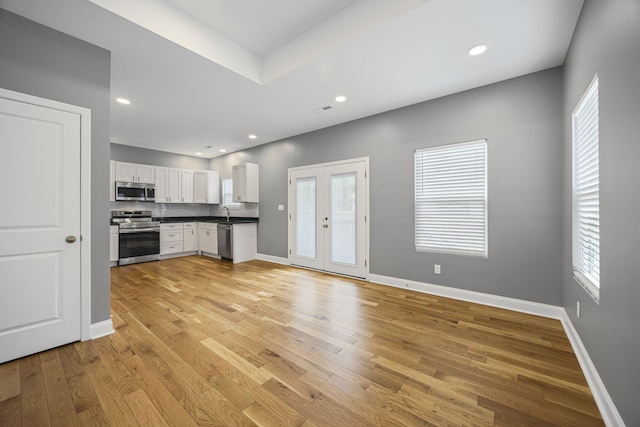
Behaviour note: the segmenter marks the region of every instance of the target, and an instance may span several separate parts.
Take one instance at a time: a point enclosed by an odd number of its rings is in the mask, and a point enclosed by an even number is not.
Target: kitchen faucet
[[[226,206],[224,206],[219,210],[226,209],[227,212],[226,219],[228,223],[230,220],[230,215],[229,208]]]

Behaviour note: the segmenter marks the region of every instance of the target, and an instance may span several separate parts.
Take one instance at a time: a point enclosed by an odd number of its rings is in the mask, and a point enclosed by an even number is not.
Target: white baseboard
[[[625,427],[624,422],[610,396],[583,344],[573,324],[566,312],[561,319],[562,324],[583,372],[606,426],[613,427]]]
[[[111,318],[107,320],[91,324],[90,331],[90,339],[96,339],[114,333],[112,321]]]
[[[257,253],[256,255],[256,259],[260,260],[279,264],[288,265],[290,264],[288,258],[279,257],[265,254]]]
[[[446,297],[510,310],[550,318],[561,320],[565,314],[563,307],[511,298],[444,286],[374,274],[370,274],[369,281],[375,283]]]

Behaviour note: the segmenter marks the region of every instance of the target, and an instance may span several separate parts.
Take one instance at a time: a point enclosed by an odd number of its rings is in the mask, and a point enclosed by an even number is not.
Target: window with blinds
[[[239,207],[241,204],[233,201],[233,178],[227,178],[222,180],[222,206],[225,206],[229,208]]]
[[[417,251],[434,251],[487,257],[487,140],[474,141],[418,150],[415,151],[415,246]]]
[[[598,299],[600,286],[600,267],[599,194],[599,116],[598,79],[596,75],[572,115],[573,127],[573,207],[572,211],[573,221],[572,233],[573,237],[573,270],[575,278]]]

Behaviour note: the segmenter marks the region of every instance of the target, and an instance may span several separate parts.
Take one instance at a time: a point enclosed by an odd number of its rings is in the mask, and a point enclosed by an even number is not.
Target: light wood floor
[[[235,265],[218,260],[195,256],[112,268],[112,312],[116,334],[92,341],[72,344],[0,365],[0,426],[95,425],[191,426],[196,425],[240,426],[249,425],[355,426],[452,425],[479,426],[587,426],[603,424],[572,349],[558,321],[257,261]]]

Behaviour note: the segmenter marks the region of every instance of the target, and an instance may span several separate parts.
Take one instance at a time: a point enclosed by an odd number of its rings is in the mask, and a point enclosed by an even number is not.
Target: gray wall
[[[118,161],[135,163],[159,166],[175,168],[197,170],[208,170],[209,160],[190,156],[182,155],[160,151],[111,143],[110,146],[110,159]]]
[[[562,187],[562,69],[556,68],[287,139],[211,160],[210,169],[219,170],[222,176],[230,176],[232,165],[248,161],[260,164],[260,198],[259,253],[287,258],[287,212],[277,210],[277,204],[287,205],[287,168],[365,156],[370,157],[371,273],[397,277],[561,306]],[[421,147],[488,138],[489,259],[419,252],[414,251],[413,151]],[[442,264],[442,275],[433,275],[433,263]]]
[[[564,94],[565,98],[564,179],[564,235],[563,290],[565,307],[587,350],[627,426],[640,426],[640,406],[638,402],[640,339],[640,311],[637,306],[640,301],[640,282],[638,271],[640,240],[639,212],[640,208],[640,87],[640,3],[636,0],[616,0],[602,1],[586,0],[565,64]],[[600,130],[601,287],[599,304],[592,300],[571,276],[571,114],[596,72],[599,76]],[[576,301],[581,301],[581,319],[576,318]]]
[[[91,235],[92,239],[92,323],[110,319],[109,304],[109,223],[108,202],[110,113],[110,52],[0,9],[0,87],[11,90],[92,109],[92,151],[91,155],[92,199],[91,203],[92,217]]]

